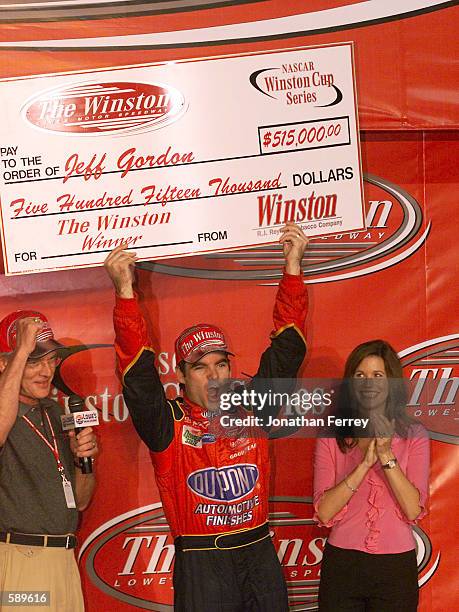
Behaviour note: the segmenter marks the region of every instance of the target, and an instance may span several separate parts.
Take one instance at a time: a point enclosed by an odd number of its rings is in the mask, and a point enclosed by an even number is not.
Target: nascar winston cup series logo
[[[136,133],[162,127],[177,119],[185,109],[185,102],[181,93],[168,85],[128,82],[106,82],[104,83],[86,83],[75,85],[70,84],[41,93],[28,102],[22,110],[24,118],[34,126],[44,130],[72,135],[113,135],[113,133]]]
[[[160,501],[112,518],[90,534],[82,545],[79,556],[92,583],[108,596],[141,609],[173,612],[172,570],[174,559],[174,546]],[[317,601],[320,574],[320,565],[326,540],[326,531],[316,527],[312,518],[313,513],[312,500],[308,497],[275,497],[270,499],[270,522],[276,550],[287,580],[290,609],[295,612],[318,610]],[[417,548],[417,559],[420,587],[429,581],[437,569],[440,561],[440,553],[433,551],[429,536],[416,525],[414,532]],[[189,476],[189,482],[197,491],[204,491],[203,499],[218,499],[219,484],[226,486],[220,478],[231,478],[229,473],[222,477],[203,475],[200,479],[197,472]],[[239,477],[233,476],[241,489],[250,488],[255,474],[246,473],[247,488]]]

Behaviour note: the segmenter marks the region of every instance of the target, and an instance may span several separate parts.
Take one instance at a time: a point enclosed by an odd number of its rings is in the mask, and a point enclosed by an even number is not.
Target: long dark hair
[[[365,357],[374,356],[380,357],[383,361],[389,382],[385,416],[390,421],[395,420],[395,430],[401,437],[406,437],[409,426],[415,422],[406,414],[405,410],[408,399],[407,389],[403,377],[402,365],[393,347],[386,341],[378,339],[363,343],[354,348],[348,357],[345,365],[343,379],[339,389],[337,405],[337,417],[342,418],[352,418],[358,415],[359,411],[354,391],[353,378],[359,365]],[[336,440],[341,451],[345,452],[357,445],[357,434],[352,426],[336,429]]]

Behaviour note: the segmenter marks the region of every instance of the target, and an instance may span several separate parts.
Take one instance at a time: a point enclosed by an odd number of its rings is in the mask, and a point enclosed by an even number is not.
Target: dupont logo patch
[[[22,111],[24,119],[33,125],[44,130],[76,135],[100,135],[118,133],[129,133],[146,131],[163,126],[178,118],[185,106],[183,95],[177,90],[166,85],[130,82],[107,82],[103,83],[85,83],[68,85],[43,92],[36,96],[25,105]]]
[[[188,487],[196,494],[207,499],[221,501],[234,501],[244,497],[254,490],[259,477],[258,466],[251,464],[238,464],[217,468],[213,467],[196,471],[190,474],[187,479]]]

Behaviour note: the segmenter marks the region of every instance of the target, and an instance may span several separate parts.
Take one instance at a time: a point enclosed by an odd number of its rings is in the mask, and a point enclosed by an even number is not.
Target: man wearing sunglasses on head
[[[28,605],[48,603],[47,610],[63,612],[82,612],[84,608],[79,572],[74,555],[75,539],[79,511],[84,510],[89,503],[94,489],[95,479],[93,474],[83,474],[79,466],[79,458],[93,457],[98,453],[96,438],[91,428],[82,429],[78,436],[72,431],[67,435],[63,432],[60,417],[64,410],[55,402],[48,398],[54,374],[64,347],[56,341],[46,316],[34,311],[17,311],[5,317],[0,323],[0,579],[4,598],[12,594],[16,608],[22,610],[21,602]],[[28,596],[27,600],[21,598],[24,593]],[[19,593],[19,602],[13,597]],[[12,603],[6,600],[0,604]]]

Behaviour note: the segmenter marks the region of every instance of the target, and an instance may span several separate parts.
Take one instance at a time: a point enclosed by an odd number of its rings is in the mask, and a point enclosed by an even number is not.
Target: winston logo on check
[[[252,464],[238,464],[223,467],[219,469],[213,467],[196,471],[189,475],[187,481],[187,485],[193,492],[206,499],[222,501],[234,501],[242,498],[253,491],[258,480],[259,474],[257,466]]]
[[[178,118],[185,106],[183,95],[177,90],[166,85],[129,82],[107,82],[103,83],[86,83],[68,85],[39,93],[23,107],[23,117],[36,127],[50,131],[76,135],[102,135],[117,132],[139,132],[163,126]]]

